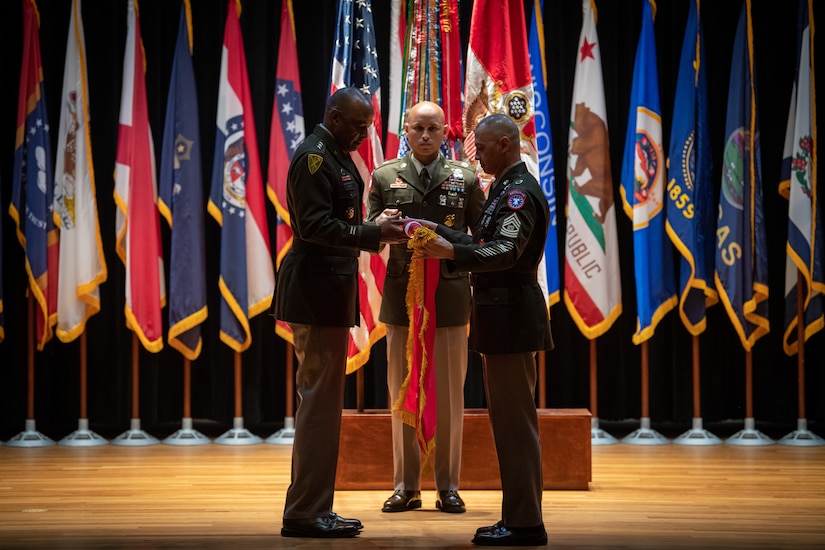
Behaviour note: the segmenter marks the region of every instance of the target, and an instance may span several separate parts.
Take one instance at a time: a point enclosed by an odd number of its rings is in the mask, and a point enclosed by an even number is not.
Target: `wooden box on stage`
[[[393,490],[391,420],[390,412],[385,409],[360,412],[345,410],[343,414],[336,482],[336,490]],[[538,413],[542,455],[544,489],[588,489],[591,478],[591,413],[585,409],[539,409]],[[501,485],[492,431],[486,409],[466,409],[464,419],[464,434],[462,456],[461,489],[500,489]],[[422,477],[422,489],[434,489],[432,475]]]

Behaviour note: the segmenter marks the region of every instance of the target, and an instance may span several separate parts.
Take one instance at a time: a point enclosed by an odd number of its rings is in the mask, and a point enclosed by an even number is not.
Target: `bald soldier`
[[[368,220],[376,219],[385,209],[398,209],[402,216],[427,219],[464,233],[480,216],[484,197],[473,168],[468,163],[449,160],[439,151],[446,132],[444,112],[437,104],[426,101],[414,105],[406,115],[404,129],[411,152],[405,156],[387,162],[374,171],[369,196]],[[435,373],[437,413],[434,458],[434,478],[437,491],[436,507],[444,513],[462,513],[466,506],[458,493],[463,433],[464,385],[467,368],[467,329],[470,307],[470,290],[467,272],[450,272],[442,266],[436,297]],[[387,326],[387,378],[390,401],[397,399],[407,372],[406,347],[409,321],[405,302],[411,254],[404,243],[391,246],[379,318]],[[392,417],[394,494],[383,504],[383,512],[401,512],[421,507],[421,462],[414,428]]]

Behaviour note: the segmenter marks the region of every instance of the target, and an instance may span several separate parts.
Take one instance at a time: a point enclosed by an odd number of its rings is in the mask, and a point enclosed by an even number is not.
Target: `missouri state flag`
[[[159,208],[171,231],[169,282],[170,287],[168,312],[169,324],[167,339],[170,345],[189,360],[197,359],[202,349],[201,326],[208,314],[206,298],[203,190],[197,96],[192,58],[191,17],[188,0],[182,6],[168,94],[163,137],[159,181],[160,189]]]
[[[565,232],[564,301],[572,318],[583,335],[592,340],[608,331],[622,310],[619,253],[616,228],[616,212],[609,154],[609,143],[599,41],[596,30],[596,10],[593,0],[583,0],[583,21],[576,56],[576,65],[568,142],[568,158],[566,174],[567,192],[567,220]]]
[[[544,277],[543,286],[546,296],[548,307],[560,301],[560,284],[557,230],[557,204],[555,186],[555,177],[552,134],[550,123],[548,101],[546,91],[546,71],[543,18],[542,19],[543,0],[534,0],[528,40],[528,47],[534,98],[535,144],[537,156],[537,179],[547,200],[550,214],[550,220],[544,250],[544,270],[539,272],[539,277]]]
[[[23,0],[23,52],[18,97],[17,121],[13,167],[12,196],[9,212],[15,223],[18,240],[25,252],[25,265],[30,291],[35,303],[35,336],[37,349],[41,350],[51,338],[57,318],[57,295],[59,247],[59,235],[53,215],[53,172],[49,122],[45,100],[45,92],[39,40],[39,14],[34,0]]]
[[[143,51],[137,1],[129,0],[127,8],[127,35],[123,67],[123,76],[116,157],[114,200],[117,206],[116,217],[116,251],[125,267],[125,314],[127,327],[134,332],[144,347],[151,352],[159,352],[163,347],[162,308],[166,305],[165,279],[157,201],[157,187],[153,139],[149,123],[145,79],[145,59]]]
[[[750,351],[757,340],[769,332],[768,309],[768,265],[765,226],[762,200],[761,161],[754,67],[753,30],[750,9],[750,0],[746,0],[742,8],[734,39],[726,117],[721,188],[716,232],[715,283],[722,302],[745,350]]]
[[[84,29],[81,13],[81,0],[73,0],[70,18],[61,99],[61,108],[55,176],[54,209],[60,229],[60,252],[61,262],[58,287],[57,336],[63,342],[72,341],[83,333],[88,318],[100,311],[100,285],[107,280],[107,266],[103,250],[98,215],[96,190],[90,133],[90,114]]]
[[[286,183],[289,164],[296,148],[305,138],[305,128],[297,55],[295,29],[292,8],[292,0],[282,0],[281,25],[276,74],[276,81],[270,135],[267,193],[276,210],[276,270],[292,245],[292,233],[287,203]],[[276,334],[292,343],[292,332],[287,323],[276,319]]]
[[[527,41],[526,22],[522,0],[477,0],[473,3],[465,81],[465,98],[463,126],[465,154],[471,160],[475,160],[474,130],[480,120],[489,114],[500,113],[507,115],[520,128],[522,157],[532,175],[539,179],[535,141],[534,109],[535,104]]]
[[[651,338],[658,324],[667,312],[674,308],[677,302],[674,279],[672,246],[665,233],[665,208],[664,197],[665,175],[665,158],[662,139],[662,122],[657,71],[657,61],[652,0],[642,0],[642,27],[637,47],[621,177],[620,191],[625,212],[632,222],[633,232],[634,270],[636,285],[637,321],[633,342],[639,344]]]
[[[373,170],[383,162],[383,152],[381,142],[381,96],[378,57],[370,0],[339,0],[330,81],[330,94],[344,87],[353,86],[361,89],[371,100],[374,112],[373,125],[369,128],[367,137],[351,156],[363,180],[368,183]],[[362,251],[359,257],[359,293],[360,325],[351,329],[348,350],[347,373],[354,372],[366,362],[372,345],[385,334],[385,326],[378,321],[389,247],[381,254],[372,254]],[[362,201],[366,212],[367,188]]]
[[[804,341],[823,328],[825,321],[823,314],[825,287],[825,248],[820,199],[818,194],[817,167],[816,122],[814,116],[815,78],[812,61],[813,57],[812,25],[813,5],[811,1],[802,0],[798,2],[797,67],[788,119],[779,191],[789,202],[787,250],[785,278],[785,323],[783,347],[786,354],[793,355],[799,351],[797,294],[801,293],[804,315]]]
[[[211,188],[208,210],[221,227],[220,276],[220,339],[236,352],[243,352],[251,345],[250,319],[269,308],[274,292],[274,275],[266,214],[266,200],[260,162],[240,21],[240,3],[236,0],[229,0],[223,41],[216,122],[216,137]]]
[[[679,315],[688,332],[693,335],[700,335],[706,329],[706,308],[719,301],[713,279],[715,226],[708,125],[707,67],[698,0],[691,0],[683,41],[675,95],[668,161],[668,178],[666,190],[666,229],[671,241],[679,252]]]

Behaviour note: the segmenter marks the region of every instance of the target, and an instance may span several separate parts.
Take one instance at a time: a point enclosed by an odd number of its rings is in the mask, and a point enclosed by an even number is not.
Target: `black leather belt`
[[[502,287],[512,287],[537,284],[537,275],[535,272],[525,273],[504,273],[488,274],[481,273],[477,274],[471,274],[471,285],[477,288]]]

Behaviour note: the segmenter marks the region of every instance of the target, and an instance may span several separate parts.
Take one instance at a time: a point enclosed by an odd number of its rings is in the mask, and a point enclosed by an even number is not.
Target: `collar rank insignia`
[[[507,201],[508,207],[512,210],[517,210],[521,209],[524,205],[526,200],[526,193],[519,189],[509,190],[507,197]]]
[[[308,167],[310,174],[315,174],[321,166],[323,162],[323,156],[314,153],[310,153],[307,158],[308,162]]]

